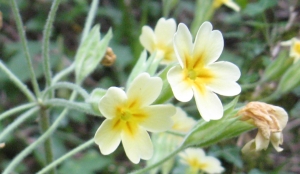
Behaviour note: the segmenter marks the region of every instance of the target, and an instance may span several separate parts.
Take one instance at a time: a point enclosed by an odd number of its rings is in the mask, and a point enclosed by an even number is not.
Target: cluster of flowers
[[[154,30],[147,26],[143,26],[140,42],[149,53],[155,56],[154,62],[169,66],[174,65],[167,71],[167,81],[170,86],[174,96],[178,100],[182,102],[189,102],[194,96],[197,108],[202,118],[206,121],[222,119],[223,113],[223,107],[220,99],[216,94],[224,96],[233,96],[238,95],[241,91],[240,85],[236,82],[240,77],[240,69],[235,65],[226,61],[217,61],[223,51],[224,43],[223,37],[221,32],[217,30],[213,30],[211,23],[205,22],[201,25],[194,40],[186,24],[180,23],[176,29],[176,23],[174,19],[170,19],[160,18]],[[98,107],[103,116],[106,118],[98,129],[94,138],[96,143],[99,147],[102,154],[106,155],[114,152],[122,141],[125,152],[128,158],[135,164],[139,163],[140,159],[148,160],[153,157],[153,145],[150,137],[147,131],[155,133],[170,130],[177,130],[186,133],[194,126],[196,122],[190,118],[179,108],[171,104],[167,104],[155,103],[156,99],[160,96],[164,82],[160,77],[143,72],[137,75],[128,86],[126,91],[118,87],[110,87],[100,101]],[[254,150],[266,149],[270,140],[277,151],[283,150],[278,146],[282,143],[282,130],[286,124],[288,116],[282,108],[262,103],[254,103],[245,106],[238,114],[245,121],[249,121],[258,127],[259,131],[257,137],[246,145],[243,149],[244,152]],[[206,157],[204,151],[200,149],[189,148],[180,154],[182,158],[182,162],[188,164],[198,170],[200,169],[209,173],[219,173],[224,170],[219,160],[213,157]],[[180,124],[184,124],[182,120],[189,125],[182,131]]]

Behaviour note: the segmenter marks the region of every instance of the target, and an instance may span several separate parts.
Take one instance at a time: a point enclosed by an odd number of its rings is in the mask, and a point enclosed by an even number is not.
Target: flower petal
[[[255,140],[254,139],[245,144],[241,151],[243,152],[241,153],[248,154],[254,152],[255,152]]]
[[[216,120],[222,118],[223,114],[223,107],[221,102],[217,95],[210,91],[206,89],[205,90],[197,88],[196,86],[193,86],[194,95],[197,107],[202,117],[205,121]]]
[[[107,155],[111,153],[116,150],[116,149],[119,145],[121,140],[121,134],[120,129],[114,127],[116,120],[117,119],[112,120],[106,119],[101,125],[96,132],[94,139],[95,143],[99,146],[100,150],[103,155]]]
[[[186,83],[186,78],[184,75],[182,68],[178,65],[174,67],[173,67],[168,71],[167,76],[168,81],[172,89],[174,95],[176,99],[182,102],[186,102],[191,100],[193,96],[193,92],[191,87],[189,83],[187,81]]]
[[[162,44],[167,45],[172,42],[174,34],[175,34],[176,30],[176,23],[174,19],[170,19],[166,20],[165,18],[160,18],[158,21],[154,31],[157,41],[157,43],[164,43]]]
[[[220,61],[209,65],[209,66],[206,67],[214,74],[215,78],[227,80],[233,81],[237,81],[240,78],[241,74],[241,73],[238,67],[234,64],[230,62],[224,61]]]
[[[189,30],[185,24],[181,23],[178,25],[178,29],[174,36],[174,48],[176,56],[182,68],[186,66],[186,59],[190,56],[192,55],[192,36]]]
[[[255,138],[256,151],[259,151],[263,149],[266,150],[268,147],[270,140],[266,139],[260,131],[261,130],[259,130]]]
[[[224,4],[228,7],[238,12],[239,10],[240,12],[240,7],[234,2],[231,0],[227,0],[229,1],[225,1]]]
[[[280,152],[284,149],[279,146],[280,145],[283,143],[283,136],[282,132],[277,132],[275,133],[271,133],[271,138],[270,136],[271,142],[273,146],[277,152]]]
[[[203,169],[205,172],[210,173],[221,173],[225,170],[224,169],[221,165],[221,162],[216,158],[211,156],[207,156],[207,158],[206,156],[204,160],[205,164],[205,167]]]
[[[126,102],[127,98],[126,94],[122,89],[115,87],[110,87],[107,91],[106,93],[100,100],[98,107],[100,111],[103,115],[106,118],[110,119],[116,116],[116,108],[121,105],[122,105]]]
[[[142,159],[147,160],[151,158],[153,154],[153,146],[149,135],[144,129],[137,126],[135,130],[134,134],[129,134],[125,132],[127,131],[123,131],[121,135],[123,147],[127,156],[132,162],[136,164],[139,163],[140,159]]]
[[[273,108],[275,112],[276,118],[277,118],[281,129],[285,128],[288,121],[288,115],[286,111],[282,108],[277,106],[273,106]]]
[[[233,96],[239,94],[241,92],[241,88],[240,85],[235,82],[231,81],[229,81],[218,79],[219,80],[214,80],[208,84],[207,83],[207,87],[213,91],[214,92],[224,96]]]
[[[144,112],[148,115],[147,119],[140,123],[140,125],[148,131],[153,132],[160,132],[165,131],[171,128],[173,124],[171,117],[172,116],[176,113],[176,109],[174,106],[170,105],[154,105],[150,106],[143,108]]]
[[[205,66],[211,63],[216,61],[220,56],[223,50],[224,44],[224,42],[223,37],[221,32],[217,30],[212,30],[212,26],[210,22],[204,22],[200,27],[197,33],[193,49],[193,57],[196,58],[201,58]]]
[[[140,101],[139,106],[145,106],[149,105],[155,101],[159,95],[162,89],[162,84],[163,86],[162,80],[158,77],[149,77],[151,76],[147,73],[142,73],[135,78],[131,84],[127,92],[128,100],[129,104],[131,102],[138,101],[139,103]]]
[[[140,41],[144,48],[150,52],[151,53],[153,53],[155,48],[156,40],[155,34],[154,33],[152,29],[148,26],[144,26],[142,29],[142,33],[139,38]]]

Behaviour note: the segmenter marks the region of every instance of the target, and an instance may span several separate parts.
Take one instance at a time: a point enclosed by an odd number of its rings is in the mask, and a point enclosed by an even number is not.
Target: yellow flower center
[[[132,116],[131,112],[127,109],[126,109],[122,111],[121,112],[121,116],[120,116],[123,121],[128,121]]]
[[[189,160],[188,161],[189,165],[195,170],[195,169],[200,170],[202,170],[206,168],[207,166],[207,164],[206,163],[202,163],[198,160],[200,159],[193,158]]]
[[[296,53],[300,55],[300,42],[296,42],[293,47],[293,49]]]
[[[194,80],[196,79],[197,75],[197,73],[193,70],[188,70],[188,75],[189,79]]]

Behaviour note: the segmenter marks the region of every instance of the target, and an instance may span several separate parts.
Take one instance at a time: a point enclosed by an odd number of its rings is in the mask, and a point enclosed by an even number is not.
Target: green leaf
[[[293,59],[289,58],[288,53],[287,51],[281,51],[277,58],[277,59],[267,66],[267,67],[262,78],[264,82],[265,81],[270,80],[275,80],[281,77],[284,72],[292,65],[293,61]]]
[[[79,83],[83,81],[87,76],[93,72],[100,63],[106,51],[106,49],[112,37],[112,33],[111,28],[108,32],[100,42],[99,43],[100,35],[100,27],[101,26],[97,25],[92,28],[92,29],[86,38],[82,43],[79,48],[75,58],[75,66],[76,82]]]
[[[288,92],[292,90],[298,86],[300,85],[300,66],[300,61],[298,61],[295,63],[285,72],[280,80],[277,90],[280,94],[283,94]]]
[[[279,0],[261,0],[255,3],[249,3],[243,11],[244,14],[250,16],[254,16],[262,13],[266,10],[276,5],[277,5],[278,1]]]
[[[22,50],[22,47],[20,43],[13,43],[9,44],[5,44],[6,49],[7,53],[5,54],[10,54],[11,58],[9,60],[6,64],[9,69],[22,81],[24,82],[29,80],[31,76],[30,77],[30,73],[25,56]],[[43,76],[43,69],[41,57],[41,52],[40,48],[41,48],[40,42],[34,41],[28,41],[28,46],[30,54],[31,55],[33,60],[32,61],[36,76],[38,78]],[[50,51],[51,57],[50,61],[51,65],[52,68],[56,66],[59,62],[61,55],[61,54],[56,51],[55,50],[56,44],[52,43],[50,43]],[[8,80],[8,78],[5,74],[1,73],[0,74],[0,82],[2,82]]]

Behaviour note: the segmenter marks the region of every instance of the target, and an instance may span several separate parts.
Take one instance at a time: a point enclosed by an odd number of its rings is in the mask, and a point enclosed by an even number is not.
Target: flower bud
[[[243,108],[238,112],[238,115],[242,115],[241,120],[249,122],[254,125],[258,128],[258,133],[254,140],[252,140],[245,145],[242,150],[243,153],[246,153],[255,151],[259,151],[263,149],[267,149],[270,141],[275,149],[279,152],[283,150],[280,146],[283,142],[283,138],[282,129],[286,126],[288,119],[288,115],[284,109],[280,107],[268,104],[261,102],[250,102]]]
[[[112,49],[113,48],[107,47],[106,52],[103,58],[100,63],[104,66],[107,66],[108,67],[113,65],[117,57],[114,53]]]

